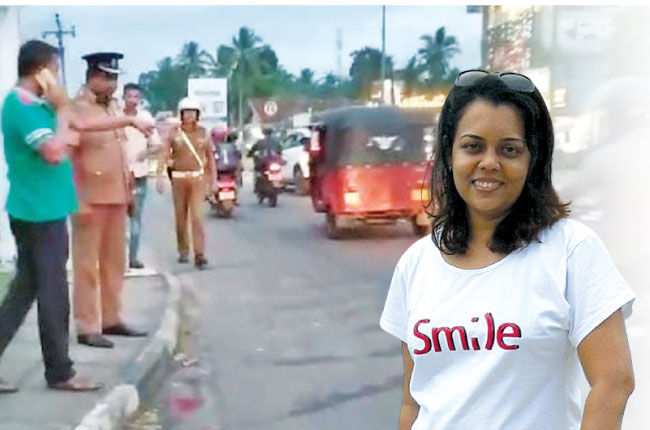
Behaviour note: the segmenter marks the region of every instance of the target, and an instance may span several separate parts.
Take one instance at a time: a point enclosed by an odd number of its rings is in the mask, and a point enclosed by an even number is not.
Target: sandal
[[[95,391],[99,390],[103,388],[104,384],[92,381],[85,377],[77,375],[74,375],[69,379],[65,381],[53,384],[49,384],[49,388],[56,390],[76,392],[82,392]]]

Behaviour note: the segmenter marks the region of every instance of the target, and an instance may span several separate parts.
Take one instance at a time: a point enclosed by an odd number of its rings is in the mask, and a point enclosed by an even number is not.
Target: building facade
[[[483,63],[487,70],[519,72],[531,77],[544,97],[553,117],[556,131],[556,146],[560,151],[575,152],[583,150],[595,143],[594,132],[598,122],[593,115],[588,119],[595,109],[594,102],[607,86],[615,81],[649,73],[647,65],[650,58],[647,54],[650,38],[647,22],[650,17],[650,8],[624,6],[483,6]]]

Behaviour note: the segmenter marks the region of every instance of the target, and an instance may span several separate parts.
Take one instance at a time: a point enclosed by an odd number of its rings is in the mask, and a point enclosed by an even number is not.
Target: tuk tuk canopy
[[[326,128],[324,147],[324,164],[333,167],[341,167],[347,165],[370,165],[402,163],[406,162],[415,163],[423,161],[427,158],[424,141],[424,127],[432,127],[434,119],[426,120],[420,117],[409,115],[394,107],[352,107],[333,112],[322,120]]]

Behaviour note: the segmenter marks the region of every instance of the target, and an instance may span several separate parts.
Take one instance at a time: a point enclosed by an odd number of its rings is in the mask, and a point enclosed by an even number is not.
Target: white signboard
[[[188,79],[188,96],[197,100],[201,105],[202,109],[201,118],[201,122],[210,127],[225,123],[227,122],[227,79],[219,78],[203,78],[199,79]]]

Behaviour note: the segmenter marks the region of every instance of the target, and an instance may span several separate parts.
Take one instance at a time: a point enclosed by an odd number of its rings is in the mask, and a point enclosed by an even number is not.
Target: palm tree
[[[186,68],[189,78],[195,78],[204,76],[206,72],[206,67],[211,63],[209,54],[204,50],[199,50],[199,46],[197,42],[192,41],[185,44],[177,58],[177,63]]]
[[[445,27],[443,26],[436,31],[434,36],[428,35],[423,35],[420,39],[424,41],[425,46],[417,51],[424,69],[428,75],[428,84],[430,85],[444,81],[450,71],[449,60],[455,55],[461,52],[457,39],[453,36],[446,36]]]
[[[187,88],[187,69],[180,65],[175,64],[171,57],[166,57],[157,63],[157,70],[147,72],[140,75],[139,82],[148,98],[154,111],[163,110],[175,110],[176,105],[186,92]]]
[[[243,122],[243,98],[244,86],[250,79],[250,77],[259,74],[260,70],[260,57],[266,51],[265,57],[269,57],[268,51],[270,48],[266,45],[260,45],[262,39],[256,35],[253,31],[246,27],[241,27],[237,37],[233,37],[231,45],[219,45],[217,52],[217,62],[220,66],[222,70],[227,71],[227,77],[231,78],[236,75],[237,77],[238,101],[238,126],[241,133]],[[277,67],[277,57],[275,66]]]
[[[314,79],[314,71],[308,68],[305,68],[300,71],[300,75],[298,77],[296,81],[298,91],[303,92],[305,95],[310,96],[312,95],[315,86]]]
[[[357,89],[358,94],[363,98],[370,99],[370,91],[372,82],[381,79],[381,60],[382,56],[381,51],[375,48],[365,47],[362,50],[353,51],[350,55],[354,58],[349,73]],[[384,60],[386,76],[390,76],[393,71],[393,66],[392,57],[385,55]]]
[[[298,79],[298,82],[308,87],[313,86],[314,71],[308,68],[305,68],[301,70],[300,75]]]

